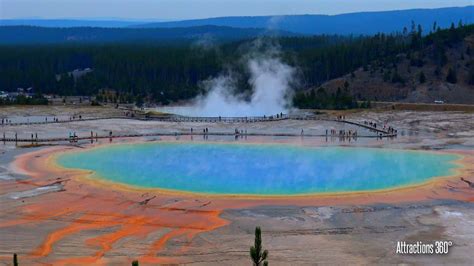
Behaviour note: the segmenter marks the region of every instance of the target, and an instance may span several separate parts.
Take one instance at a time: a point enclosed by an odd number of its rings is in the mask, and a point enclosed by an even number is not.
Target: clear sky
[[[282,15],[287,14],[336,14],[363,11],[372,11],[420,8],[431,8],[474,5],[474,0],[0,0],[0,18],[4,19],[19,18],[86,18],[99,19],[120,18],[166,20],[172,20],[226,16]]]

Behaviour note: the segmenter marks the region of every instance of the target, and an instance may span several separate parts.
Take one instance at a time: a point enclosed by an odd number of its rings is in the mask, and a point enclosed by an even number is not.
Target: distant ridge
[[[433,9],[415,9],[394,11],[366,12],[352,13],[337,15],[289,15],[285,16],[223,17],[167,22],[149,23],[129,26],[137,28],[163,28],[182,27],[201,26],[205,25],[224,26],[240,28],[269,28],[309,35],[326,34],[373,34],[381,32],[390,33],[400,31],[405,27],[409,28],[412,21],[422,26],[426,33],[431,29],[435,20],[441,28],[449,27],[452,22],[456,24],[461,20],[465,23],[474,23],[474,6],[468,6],[466,7],[456,7]]]
[[[92,20],[70,19],[2,19],[0,22],[0,26],[28,26],[51,27],[60,27],[64,28],[77,27],[93,27],[114,28],[127,27],[135,25],[143,24],[143,21],[112,20]]]
[[[401,32],[405,26],[409,31],[413,20],[416,25],[421,24],[424,35],[433,30],[434,21],[438,27],[446,28],[461,21],[465,24],[474,24],[474,6],[433,9],[417,9],[394,11],[352,13],[337,15],[302,15],[239,17],[225,17],[168,22],[142,23],[138,21],[128,20],[91,20],[57,19],[48,20],[36,19],[12,20],[0,20],[0,44],[13,44],[83,42],[87,43],[102,42],[159,41],[173,41],[192,40],[200,38],[213,38],[217,40],[236,40],[248,38],[253,38],[265,35],[282,36],[334,34],[343,35],[372,35],[378,33],[386,33]]]

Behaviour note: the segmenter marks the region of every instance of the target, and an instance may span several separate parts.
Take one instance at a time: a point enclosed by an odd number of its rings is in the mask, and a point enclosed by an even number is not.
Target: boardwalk
[[[109,117],[101,117],[83,118],[79,119],[79,118],[75,119],[71,119],[54,121],[50,121],[32,122],[20,122],[4,123],[0,125],[1,126],[13,126],[34,125],[55,124],[71,123],[75,122],[90,121],[102,120],[113,119],[129,119],[146,120],[144,119],[127,117],[125,116],[111,116]]]
[[[179,133],[181,132],[170,133],[156,132],[158,133],[136,134],[124,134],[114,135],[89,136],[70,138],[32,138],[20,138],[16,139],[11,137],[1,138],[0,141],[5,142],[16,142],[33,143],[56,142],[69,142],[83,140],[109,139],[124,138],[148,137],[167,136],[234,136],[238,137],[255,136],[282,137],[326,137],[350,139],[365,138],[381,138],[381,136],[373,135],[344,136],[335,135],[333,136],[322,134],[302,134],[304,135],[293,133],[250,133],[238,134],[231,132],[220,132],[198,133]],[[394,137],[397,135],[384,135],[383,138]]]
[[[350,124],[368,129],[374,132],[374,135],[353,135],[349,136],[336,134],[336,135],[319,134],[275,133],[252,133],[220,132],[188,133],[177,132],[167,133],[160,132],[144,134],[121,134],[117,135],[87,136],[76,137],[72,139],[70,137],[58,138],[17,138],[13,136],[7,136],[3,134],[0,140],[3,142],[22,142],[31,143],[54,142],[65,142],[84,140],[104,139],[125,138],[163,136],[262,136],[285,137],[321,137],[344,138],[387,138],[396,137],[397,133],[392,133],[360,122],[342,119],[329,119],[315,116],[279,115],[277,116],[247,117],[196,117],[174,116],[163,116],[133,117],[121,116],[89,118],[42,122],[18,123],[11,123],[3,124],[2,127],[31,125],[54,124],[112,119],[129,119],[147,121],[159,121],[177,123],[183,122],[206,123],[250,123],[267,122],[287,120],[302,120],[325,121]]]
[[[287,116],[278,117],[274,116],[232,117],[200,117],[178,116],[144,116],[143,115],[134,117],[124,116],[96,117],[94,118],[81,118],[53,121],[29,122],[5,123],[0,126],[11,126],[34,125],[50,124],[69,123],[87,121],[103,120],[114,119],[130,119],[146,121],[152,121],[175,122],[186,122],[209,123],[216,123],[220,122],[225,123],[249,123],[266,122],[286,120],[290,118]]]

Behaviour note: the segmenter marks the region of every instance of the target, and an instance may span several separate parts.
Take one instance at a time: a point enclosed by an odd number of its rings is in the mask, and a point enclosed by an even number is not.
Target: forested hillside
[[[359,100],[417,102],[432,103],[436,101],[442,101],[446,103],[457,103],[474,104],[474,30],[472,26],[455,29],[444,30],[422,39],[416,35],[412,35],[409,48],[394,58],[378,58],[364,65],[357,70],[327,82],[306,93],[310,97],[302,97],[308,106],[318,106],[320,101],[316,95],[327,94],[335,94],[343,92],[352,97]]]
[[[175,44],[190,42],[204,38],[211,39],[222,42],[228,41],[232,41],[263,36],[292,36],[297,34],[276,30],[268,30],[260,28],[236,28],[221,26],[204,25],[204,26],[189,27],[183,28],[160,28],[140,29],[118,28],[80,27],[64,28],[56,28],[25,26],[0,26],[0,44],[28,44],[33,45],[37,44],[86,43],[136,43]]]
[[[65,95],[95,95],[106,89],[114,90],[118,93],[109,100],[131,102],[145,100],[164,103],[189,99],[202,92],[201,81],[214,77],[226,69],[230,69],[239,74],[240,85],[241,90],[250,89],[247,82],[248,74],[239,59],[248,51],[252,39],[230,43],[217,44],[204,39],[194,42],[169,45],[149,43],[93,44],[68,44],[0,46],[0,90],[14,90],[19,87],[34,87],[37,92]],[[397,81],[397,76],[392,68],[400,62],[400,55],[408,56],[413,64],[422,64],[426,54],[441,64],[450,56],[446,52],[473,33],[474,26],[460,26],[445,30],[439,30],[434,24],[434,33],[424,37],[422,28],[414,24],[412,28],[402,33],[389,35],[381,34],[365,37],[337,36],[292,37],[259,39],[272,47],[279,47],[284,61],[298,69],[299,73],[295,78],[299,81],[294,89],[298,91],[315,88],[328,81],[353,73],[357,79],[360,69],[377,72],[391,70],[390,79]],[[463,56],[468,69],[469,76],[462,75],[462,79],[472,80],[472,54],[465,52]],[[91,67],[92,72],[75,79],[67,72]],[[317,107],[303,94],[299,94],[300,100],[295,102],[302,107]],[[346,89],[352,100],[370,98],[365,92],[353,93]],[[326,98],[336,97],[329,90]],[[432,53],[423,52],[430,47],[434,47]],[[432,78],[429,73],[425,73],[427,80]],[[345,87],[339,86],[344,93]],[[349,81],[349,88],[354,82]]]

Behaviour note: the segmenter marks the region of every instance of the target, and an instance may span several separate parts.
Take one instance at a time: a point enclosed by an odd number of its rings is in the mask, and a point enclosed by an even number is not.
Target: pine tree
[[[388,82],[390,80],[391,76],[391,71],[389,70],[387,71],[385,71],[383,76],[383,80],[386,82]]]
[[[405,81],[404,80],[399,74],[397,70],[394,71],[392,75],[391,80],[392,83],[400,83],[404,84]]]
[[[348,89],[349,85],[348,81],[346,80],[344,83],[344,88],[347,89]]]
[[[474,85],[474,61],[472,61],[471,60],[470,65],[468,76],[468,82],[470,85]]]
[[[254,266],[258,266],[262,265],[266,266],[269,264],[266,260],[268,256],[268,252],[269,251],[265,250],[262,251],[263,247],[262,246],[261,231],[260,227],[256,227],[255,232],[255,237],[254,246],[250,247],[250,255]]]
[[[17,254],[15,253],[14,252],[13,259],[13,264],[14,266],[18,266],[19,265],[18,262]]]
[[[454,69],[450,67],[448,71],[447,78],[446,76],[446,81],[450,83],[457,83],[457,77],[456,73]]]
[[[139,266],[139,264],[138,260],[134,260],[133,262],[132,260],[132,266]]]
[[[419,80],[420,84],[424,83],[426,82],[426,78],[424,73],[422,70],[419,75]]]

